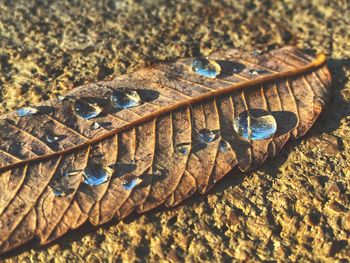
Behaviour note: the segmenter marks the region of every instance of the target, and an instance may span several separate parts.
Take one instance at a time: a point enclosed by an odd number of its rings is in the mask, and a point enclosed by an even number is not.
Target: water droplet
[[[133,178],[125,179],[122,183],[122,184],[124,188],[124,189],[129,191],[136,187],[138,185],[142,182],[142,179],[138,177]]]
[[[230,149],[230,146],[228,142],[224,140],[221,140],[219,146],[219,150],[222,152],[224,152]]]
[[[250,69],[248,72],[248,74],[253,75],[265,74],[269,72],[268,71],[261,69]]]
[[[202,129],[201,131],[200,129],[198,136],[199,134],[199,141],[206,144],[211,142],[215,140],[217,137],[217,133],[218,132],[207,129]]]
[[[246,139],[255,140],[262,140],[267,139],[273,137],[276,132],[277,128],[277,124],[274,116],[270,113],[264,110],[256,109],[244,111],[235,118],[233,126],[236,133]]]
[[[112,104],[115,108],[120,108],[125,109],[137,106],[141,103],[141,99],[139,93],[135,90],[130,89],[126,88],[119,88],[115,90],[114,90],[111,96],[111,100]]]
[[[58,95],[57,97],[57,101],[62,102],[60,101],[64,101],[67,97],[66,96]]]
[[[39,112],[39,110],[35,108],[31,107],[24,107],[17,109],[17,115],[20,117],[30,116],[35,114]]]
[[[100,123],[94,122],[93,122],[90,127],[92,130],[95,130],[101,127],[99,124]]]
[[[81,101],[75,101],[74,106],[75,113],[79,116],[85,119],[89,119],[93,118],[97,116],[101,113],[102,109],[97,105],[91,104]]]
[[[59,137],[51,134],[49,134],[45,136],[46,141],[49,143],[53,143],[58,141],[59,139]]]
[[[256,49],[251,52],[252,56],[257,57],[259,57],[262,53],[262,51],[257,49]]]
[[[200,75],[205,77],[214,78],[221,73],[221,68],[219,64],[215,61],[202,58],[197,58],[199,59],[194,59],[191,66],[193,71]]]
[[[156,181],[158,179],[162,179],[166,176],[169,171],[167,169],[160,167],[158,168],[153,168],[152,176],[153,175],[156,179],[157,177]]]
[[[79,174],[83,171],[81,170],[70,170],[72,171],[68,171],[64,173],[64,176],[70,177],[68,176],[74,176]]]
[[[191,146],[190,143],[179,143],[181,144],[177,144],[176,147],[176,151],[182,155],[188,155],[190,151]]]
[[[83,182],[88,185],[93,186],[97,186],[102,184],[108,181],[112,172],[110,168],[108,167],[105,168],[99,165],[95,164],[89,164],[85,169],[83,172]]]
[[[56,197],[62,197],[67,196],[73,193],[74,191],[74,189],[72,188],[68,188],[64,189],[57,187],[51,187],[51,188],[53,192]]]

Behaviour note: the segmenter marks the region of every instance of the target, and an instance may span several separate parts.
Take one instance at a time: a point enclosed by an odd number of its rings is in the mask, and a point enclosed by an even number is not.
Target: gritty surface
[[[135,216],[97,229],[85,227],[51,245],[42,248],[32,245],[7,255],[5,262],[63,262],[68,261],[103,262],[139,262],[150,261],[171,262],[228,261],[249,259],[253,261],[273,260],[294,261],[348,262],[350,255],[350,62],[350,5],[348,0],[278,1],[230,1],[226,0],[200,1],[140,1],[105,0],[101,1],[54,1],[0,0],[0,113],[4,113],[22,105],[29,105],[56,96],[84,83],[105,79],[134,70],[150,61],[188,56],[206,55],[217,50],[233,47],[249,50],[256,48],[264,50],[288,44],[325,51],[330,57],[329,65],[334,81],[331,101],[325,111],[306,137],[289,144],[276,159],[269,161],[257,171],[246,175],[237,173],[228,175],[209,195],[194,198],[175,209],[150,213],[139,217]]]

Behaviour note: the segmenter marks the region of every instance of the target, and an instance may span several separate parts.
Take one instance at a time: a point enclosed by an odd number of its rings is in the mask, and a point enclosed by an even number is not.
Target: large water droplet
[[[17,115],[20,117],[30,116],[35,114],[39,112],[39,110],[35,108],[31,107],[24,107],[17,109]]]
[[[90,104],[82,101],[75,101],[74,106],[75,113],[79,116],[85,119],[89,119],[93,118],[97,116],[101,113],[102,109],[97,105]]]
[[[126,88],[119,88],[115,90],[114,90],[111,96],[111,100],[112,104],[115,108],[120,108],[125,109],[137,106],[141,103],[141,99],[139,93],[135,90],[130,89]]]
[[[214,78],[221,73],[221,68],[219,64],[215,61],[202,58],[197,58],[199,59],[194,59],[191,66],[193,71],[200,75],[204,76],[205,77]]]
[[[238,135],[246,139],[255,140],[262,140],[267,139],[273,137],[276,132],[277,128],[277,124],[274,116],[270,113],[264,110],[256,109],[244,111],[235,118],[233,123],[234,129]]]
[[[95,164],[89,164],[85,169],[83,172],[83,182],[88,185],[93,186],[97,186],[102,184],[108,181],[112,172],[110,168],[108,167],[105,168],[99,165]]]
[[[213,131],[208,129],[201,129],[198,134],[199,138],[199,140],[201,143],[205,143],[205,144],[209,143],[213,141],[217,138],[218,133],[217,131]]]
[[[142,182],[142,179],[138,177],[133,178],[125,179],[122,183],[124,189],[129,191],[136,187],[138,185]]]

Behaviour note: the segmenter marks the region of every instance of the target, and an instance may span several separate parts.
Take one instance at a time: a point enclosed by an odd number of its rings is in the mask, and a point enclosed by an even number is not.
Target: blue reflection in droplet
[[[39,110],[35,108],[31,107],[24,107],[17,109],[17,115],[20,117],[30,116],[35,114],[39,112]]]
[[[272,114],[264,110],[256,109],[244,111],[235,118],[233,126],[237,134],[246,139],[255,140],[262,140],[267,139],[273,137],[276,132],[277,128],[277,124],[275,119]]]
[[[217,131],[213,131],[208,129],[201,129],[198,134],[199,140],[201,143],[205,143],[205,144],[209,143],[213,141],[217,138],[218,133]]]
[[[205,77],[214,78],[218,75],[220,74],[221,68],[219,64],[215,61],[210,60],[202,58],[197,58],[199,59],[194,59],[191,66],[193,71],[200,75]]]
[[[138,177],[133,178],[125,179],[122,183],[124,189],[129,191],[136,187],[138,185],[142,182],[142,179]]]
[[[95,117],[99,115],[100,114],[102,110],[99,106],[90,104],[82,101],[76,101],[74,104],[74,109],[76,114],[81,117],[85,119],[90,119]]]
[[[105,168],[99,165],[95,164],[89,164],[85,169],[83,172],[83,182],[88,185],[93,186],[97,186],[102,184],[108,181],[110,177],[111,171],[109,167]]]
[[[119,88],[114,90],[111,96],[111,100],[113,107],[125,109],[130,108],[137,106],[141,103],[141,99],[137,91],[135,90],[130,89],[126,88]]]

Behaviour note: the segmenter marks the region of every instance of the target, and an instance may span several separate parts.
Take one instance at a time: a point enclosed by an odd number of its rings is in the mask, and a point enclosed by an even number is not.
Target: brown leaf
[[[330,75],[323,55],[319,55],[315,60],[292,46],[258,55],[232,50],[211,54],[210,59],[218,61],[222,72],[215,78],[204,77],[192,71],[190,65],[193,59],[184,59],[169,63],[158,63],[131,74],[121,76],[113,80],[85,85],[72,91],[64,98],[47,101],[36,107],[27,109],[32,115],[19,110],[0,117],[0,254],[8,251],[36,237],[45,245],[89,220],[94,226],[107,222],[114,217],[123,218],[135,210],[141,213],[163,204],[170,207],[178,204],[196,192],[203,193],[236,166],[243,171],[255,170],[269,157],[275,156],[287,141],[302,136],[311,127],[323,108],[330,86]],[[244,111],[255,109],[256,114],[262,110],[271,112],[279,127],[272,138],[260,140],[247,140],[238,135],[233,128],[233,119]],[[80,117],[88,112],[92,118],[86,119]],[[118,108],[127,104],[134,107]]]

